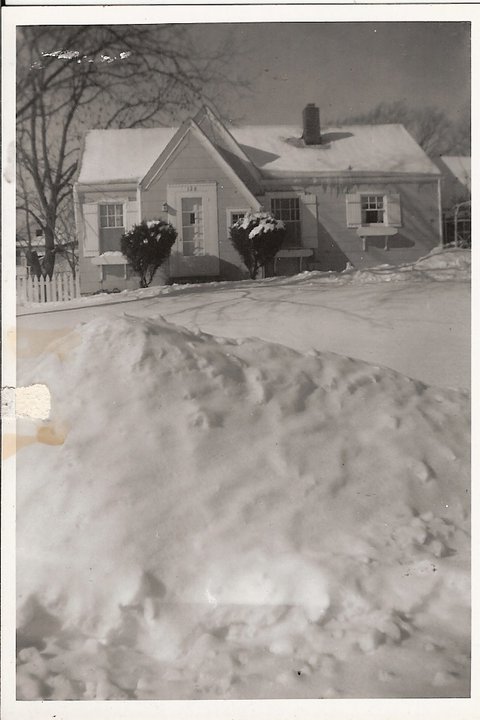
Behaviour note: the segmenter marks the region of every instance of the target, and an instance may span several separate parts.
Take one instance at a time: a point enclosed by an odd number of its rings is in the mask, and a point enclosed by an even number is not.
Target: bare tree
[[[367,113],[351,116],[341,120],[342,124],[365,123],[402,123],[429,156],[434,157],[447,154],[470,154],[470,123],[469,112],[463,108],[457,121],[452,121],[442,111],[435,107],[415,108],[410,107],[404,100],[388,103],[381,103]]]
[[[25,168],[18,162],[17,169],[17,226],[16,241],[17,249],[24,251],[27,265],[30,274],[39,278],[48,274],[45,264],[45,255],[43,246],[45,242],[44,225],[42,220],[43,212],[40,200],[37,195],[27,183]],[[59,255],[65,259],[74,277],[76,273],[78,264],[78,245],[74,217],[73,205],[68,198],[58,207],[55,234],[55,245],[53,250],[55,257]]]
[[[76,232],[73,204],[70,202],[63,204],[59,210],[56,229],[56,236],[55,255],[64,258],[67,263],[74,278],[76,277],[79,259],[78,248],[78,240]]]
[[[153,123],[161,124],[206,99],[214,105],[224,83],[229,82],[225,65],[228,56],[224,47],[202,54],[195,52],[194,34],[186,25],[110,26],[24,27],[19,30],[17,50],[17,150],[18,154],[20,207],[28,218],[27,225],[34,221],[44,232],[46,249],[42,270],[44,275],[51,276],[54,267],[56,236],[60,212],[65,203],[71,202],[71,189],[78,162],[81,136],[86,129],[94,127],[104,128],[146,126]]]

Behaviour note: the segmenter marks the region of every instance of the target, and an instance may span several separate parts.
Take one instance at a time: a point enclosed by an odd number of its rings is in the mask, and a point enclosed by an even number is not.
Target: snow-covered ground
[[[98,314],[143,317],[160,314],[167,320],[191,329],[234,338],[256,337],[286,345],[301,352],[312,349],[325,350],[386,366],[431,385],[470,388],[470,253],[461,249],[435,253],[411,266],[331,273],[307,272],[292,278],[159,287],[86,297],[68,303],[30,304],[19,307],[17,351],[22,368],[53,340],[57,339]]]
[[[42,313],[23,307],[18,322],[18,385],[46,384],[53,398],[50,419],[18,421],[17,491],[18,691],[22,699],[137,699],[467,697],[470,691],[469,562],[469,252],[437,252],[414,266],[330,275],[312,273],[287,279],[155,289],[87,299]]]

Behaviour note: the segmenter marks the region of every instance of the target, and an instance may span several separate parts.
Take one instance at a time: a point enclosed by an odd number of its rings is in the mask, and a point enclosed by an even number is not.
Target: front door
[[[199,183],[195,184],[185,184],[167,185],[167,200],[169,220],[175,227],[177,231],[177,238],[172,250],[170,261],[170,275],[174,278],[218,277],[219,272],[218,216],[217,209],[217,190],[216,183]]]

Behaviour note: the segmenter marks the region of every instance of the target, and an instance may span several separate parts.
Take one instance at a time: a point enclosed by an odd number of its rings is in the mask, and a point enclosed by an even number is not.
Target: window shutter
[[[98,204],[94,203],[85,203],[83,207],[84,235],[84,257],[93,257],[99,255],[99,231],[98,208]]]
[[[346,194],[346,211],[347,227],[357,227],[362,224],[361,211],[361,198],[359,193],[355,193],[353,194]]]
[[[128,231],[132,229],[134,225],[139,224],[138,214],[138,210],[137,201],[136,200],[132,201],[128,201],[124,204],[125,220],[125,230]]]
[[[301,231],[301,246],[307,248],[317,248],[318,244],[317,208],[317,198],[315,194],[308,193],[300,195],[300,209]]]
[[[400,194],[392,194],[387,196],[387,222],[389,226],[398,227],[402,227],[401,214],[401,209]]]

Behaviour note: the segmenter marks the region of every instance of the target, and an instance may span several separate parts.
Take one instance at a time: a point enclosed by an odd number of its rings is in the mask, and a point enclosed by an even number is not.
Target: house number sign
[[[181,184],[175,186],[175,190],[183,192],[197,192],[197,185]]]

